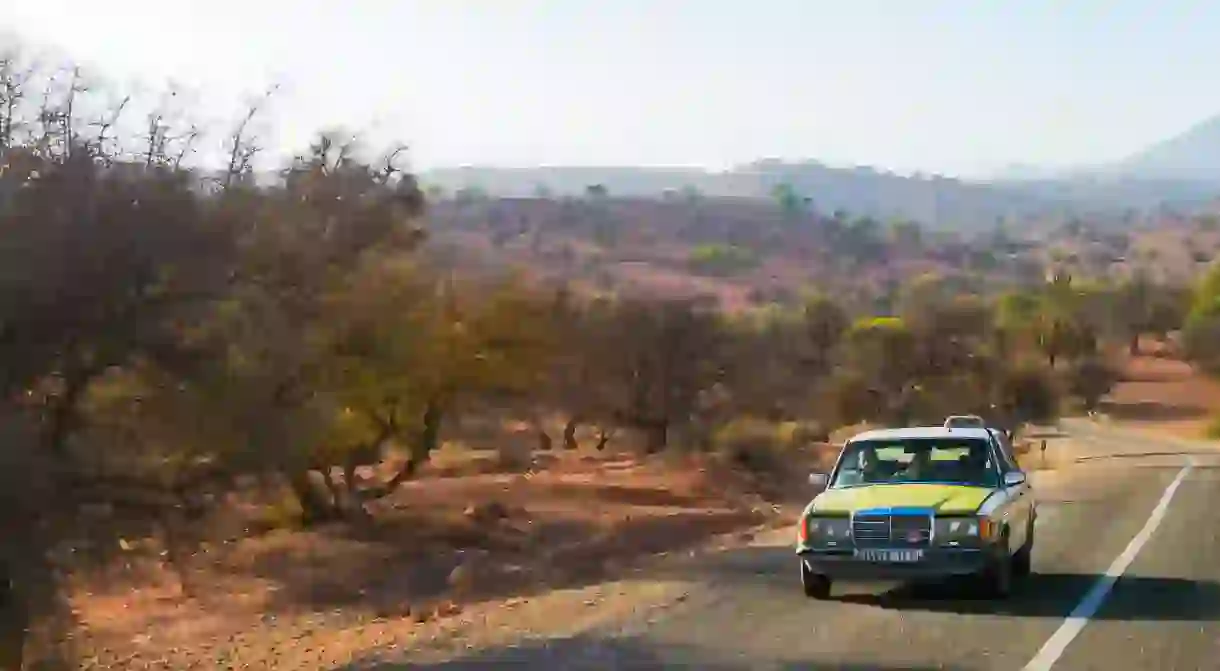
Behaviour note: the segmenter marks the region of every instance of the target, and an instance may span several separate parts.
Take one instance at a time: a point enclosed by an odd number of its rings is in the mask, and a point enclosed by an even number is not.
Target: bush
[[[1102,397],[1109,393],[1119,380],[1119,372],[1105,361],[1099,358],[1090,358],[1075,362],[1066,371],[1064,380],[1067,392],[1080,400],[1084,410],[1091,411],[1096,409]]]
[[[806,421],[787,423],[792,425],[790,439],[792,445],[799,446],[807,445],[811,443],[825,443],[830,442],[830,430],[823,423],[815,421]]]
[[[1216,315],[1193,316],[1186,324],[1181,334],[1183,354],[1185,358],[1205,372],[1215,375],[1220,373],[1220,316]]]
[[[1205,428],[1204,433],[1205,437],[1210,440],[1220,440],[1220,413],[1214,414]]]
[[[1005,372],[1000,381],[998,410],[1002,412],[1010,425],[1015,426],[1029,422],[1035,423],[1050,420],[1057,416],[1061,400],[1061,394],[1053,374],[1045,367],[1026,364]]]
[[[744,418],[731,421],[714,433],[712,443],[713,451],[735,467],[754,472],[774,471],[782,466],[781,453],[791,448],[794,429],[797,423],[789,423],[793,428],[785,430],[785,425],[778,425],[758,419]]]
[[[728,276],[755,269],[760,265],[761,261],[757,253],[745,248],[729,245],[702,245],[693,249],[688,257],[687,264],[691,271],[700,274],[716,276]]]
[[[302,524],[303,511],[297,497],[290,492],[284,492],[280,497],[261,508],[249,525],[253,532],[265,532],[280,529],[296,529],[301,528]]]

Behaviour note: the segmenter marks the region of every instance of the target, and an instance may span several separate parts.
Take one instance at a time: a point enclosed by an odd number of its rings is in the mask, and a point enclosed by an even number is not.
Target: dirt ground
[[[1201,439],[1207,426],[1220,411],[1220,381],[1202,375],[1183,362],[1174,358],[1166,344],[1152,342],[1144,344],[1143,355],[1134,357],[1124,357],[1124,378],[1100,407],[1101,412],[1130,429],[1189,439]]]
[[[788,481],[827,456],[825,447],[792,457],[802,465],[783,477],[750,476],[703,457],[639,457],[631,454],[535,453],[532,466],[515,472],[497,471],[486,462],[444,463],[376,505],[377,524],[363,531],[340,526],[306,531],[277,530],[260,535],[201,545],[182,571],[174,571],[147,553],[134,553],[129,565],[80,583],[73,607],[82,625],[78,639],[90,653],[87,669],[338,668],[375,650],[420,645],[458,624],[528,602],[556,589],[588,589],[657,556],[730,541],[749,529],[788,523],[809,493],[807,483]],[[783,494],[799,495],[789,504]]]
[[[810,492],[803,482],[804,473],[833,459],[834,449],[824,446],[792,456],[795,465],[785,478],[751,476],[704,457],[638,457],[628,452],[534,452],[530,466],[507,470],[489,456],[441,454],[429,472],[376,505],[377,525],[364,531],[341,526],[305,531],[280,530],[201,545],[181,573],[135,551],[130,565],[81,583],[73,606],[82,625],[79,640],[90,653],[86,669],[356,669],[359,661],[404,650],[442,649],[472,645],[471,635],[488,644],[526,631],[576,627],[639,605],[641,589],[655,602],[679,597],[680,586],[644,581],[632,583],[633,570],[656,559],[749,540],[758,530],[788,524]],[[1124,378],[1104,404],[1101,412],[1127,429],[1197,439],[1211,416],[1220,411],[1220,382],[1202,377],[1154,343],[1142,355],[1126,361]],[[1048,478],[1070,451],[1054,439],[1047,454],[1022,449],[1022,464]]]

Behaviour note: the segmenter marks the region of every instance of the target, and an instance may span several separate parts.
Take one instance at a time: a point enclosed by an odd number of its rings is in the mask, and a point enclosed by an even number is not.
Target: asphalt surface
[[[647,669],[688,668],[712,671],[744,669],[1013,670],[1220,669],[1220,450],[1081,427],[1076,435],[1087,442],[1076,466],[1034,481],[1040,508],[1032,575],[1008,601],[975,600],[951,586],[835,585],[833,601],[815,602],[802,596],[788,533],[768,545],[729,551],[680,570],[694,585],[689,597],[655,621],[639,621],[573,638],[543,641],[439,664],[394,665],[388,669]],[[1180,479],[1166,503],[1166,488]],[[1117,577],[1105,591],[1106,573]]]

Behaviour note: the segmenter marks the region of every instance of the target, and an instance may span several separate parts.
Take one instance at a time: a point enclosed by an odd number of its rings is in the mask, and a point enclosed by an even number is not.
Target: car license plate
[[[875,562],[904,563],[919,562],[923,557],[923,551],[916,549],[902,549],[898,550],[886,549],[857,549],[855,552],[855,557],[861,560]]]

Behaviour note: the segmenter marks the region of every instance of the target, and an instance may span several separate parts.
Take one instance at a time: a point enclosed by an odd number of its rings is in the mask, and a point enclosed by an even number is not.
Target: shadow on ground
[[[1052,427],[1028,431],[1018,435],[1018,441],[1023,440],[1034,440],[1060,438],[1069,437],[1071,434]]]
[[[552,496],[573,499],[640,506],[662,506],[686,507],[698,505],[705,497],[680,494],[665,490],[647,489],[617,485],[602,485],[595,487],[573,483],[553,483],[547,485],[547,493]]]
[[[1104,460],[1125,459],[1135,459],[1157,457],[1180,457],[1184,458],[1190,456],[1213,457],[1217,455],[1215,449],[1178,449],[1158,451],[1136,452],[1128,452],[1112,454],[1082,455],[1075,458],[1075,463],[1086,463]],[[1173,466],[1151,465],[1147,467],[1167,469]]]
[[[479,525],[464,519],[461,524],[432,522],[427,516],[402,516],[381,522],[375,529],[358,532],[340,527],[325,532],[330,539],[317,545],[323,549],[336,542],[358,544],[362,551],[339,558],[322,551],[303,555],[295,545],[278,552],[264,554],[233,572],[274,582],[276,595],[266,607],[273,612],[307,609],[323,612],[344,608],[359,607],[386,613],[400,612],[406,605],[413,609],[451,595],[450,573],[470,556],[472,569],[460,595],[464,601],[475,602],[508,596],[527,596],[558,588],[577,588],[609,578],[626,567],[661,552],[679,552],[710,537],[739,530],[767,521],[763,514],[750,511],[714,511],[687,511],[661,516],[641,516],[618,523],[612,534],[594,524],[551,521],[545,524],[506,526]]]
[[[761,669],[780,671],[930,671],[935,668],[944,671],[957,671],[961,667],[914,665],[890,666],[844,660],[806,659],[781,654],[767,658],[752,657],[733,660],[722,650],[706,650],[690,646],[659,644],[640,638],[601,638],[589,636],[577,636],[476,653],[451,661],[428,663],[362,661],[332,671],[352,671],[356,669],[382,671],[468,671],[513,668],[613,671],[617,670],[648,671],[680,668],[707,671],[747,671]]]
[[[1100,403],[1099,410],[1116,420],[1135,421],[1164,421],[1197,419],[1207,416],[1208,412],[1207,407],[1185,404],[1167,404],[1155,401],[1145,401],[1121,403],[1109,402]]]
[[[1030,576],[1008,600],[998,601],[975,598],[960,584],[904,585],[881,593],[843,594],[838,601],[904,611],[926,611],[978,615],[995,615],[1013,617],[1060,618],[1068,616],[1100,576],[1091,574],[1037,573]],[[1213,621],[1220,618],[1220,584],[1181,578],[1141,576],[1125,576],[1118,581],[1104,605],[1091,619],[1106,621]]]
[[[865,583],[835,584],[833,601],[896,610],[1038,618],[1066,618],[1101,576],[1089,573],[1035,573],[1019,584],[1011,597],[1005,600],[979,599],[966,581],[931,583],[890,583],[874,585]],[[1220,583],[1182,578],[1128,575],[1119,579],[1100,611],[1092,617],[1096,620],[1209,621],[1220,619]],[[746,548],[720,553],[682,577],[724,589],[764,590],[768,599],[789,599],[789,605],[799,607],[808,601],[800,592],[797,560],[791,548],[770,546]]]

